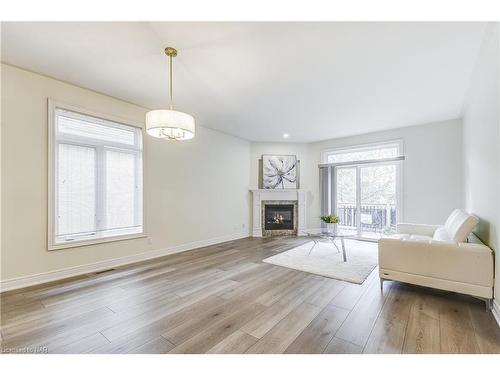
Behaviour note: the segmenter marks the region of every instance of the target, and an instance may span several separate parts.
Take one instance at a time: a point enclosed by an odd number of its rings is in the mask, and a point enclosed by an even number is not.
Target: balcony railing
[[[360,220],[362,229],[366,231],[376,231],[384,229],[385,227],[396,226],[396,206],[391,204],[361,204],[361,216]],[[355,228],[357,225],[357,208],[355,203],[337,203],[337,216],[339,216],[340,221],[340,225]]]

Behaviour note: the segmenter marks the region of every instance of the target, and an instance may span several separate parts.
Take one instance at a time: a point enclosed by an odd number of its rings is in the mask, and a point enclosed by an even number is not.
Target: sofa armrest
[[[423,235],[433,237],[435,230],[441,226],[438,225],[416,224],[412,223],[398,223],[396,229],[398,234],[408,234]]]
[[[384,238],[379,240],[379,263],[380,269],[390,270],[436,278],[491,287],[493,286],[493,254],[490,248],[481,244],[434,241],[419,241]]]

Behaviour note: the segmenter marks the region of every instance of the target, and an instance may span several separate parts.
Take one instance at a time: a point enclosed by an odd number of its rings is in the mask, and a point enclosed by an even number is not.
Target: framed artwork
[[[298,163],[296,155],[262,155],[262,189],[295,189],[299,188],[298,179]]]

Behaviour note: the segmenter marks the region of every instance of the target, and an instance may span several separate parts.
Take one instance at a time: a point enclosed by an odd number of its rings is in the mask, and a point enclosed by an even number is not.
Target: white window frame
[[[354,145],[345,146],[328,149],[323,150],[321,153],[321,157],[322,163],[326,164],[330,162],[328,162],[328,156],[331,155],[347,153],[351,152],[373,150],[373,149],[384,148],[384,146],[388,146],[395,145],[398,147],[399,155],[404,155],[404,141],[401,139],[396,139],[380,142],[370,143]],[[378,159],[370,159],[368,160],[376,162]],[[358,161],[353,161],[352,163],[356,163]],[[350,163],[352,162],[344,162],[346,163]]]
[[[404,164],[401,162],[388,161],[388,159],[374,159],[354,161],[333,163],[328,163],[328,155],[337,154],[375,149],[386,146],[397,145],[399,156],[404,156],[404,143],[403,139],[395,139],[381,142],[345,146],[336,148],[326,149],[321,152],[321,159],[323,164],[334,165],[338,165],[338,168],[347,167],[356,167],[356,183],[359,184],[359,171],[361,166],[372,166],[394,164],[396,165],[396,179],[398,183],[396,186],[396,201],[397,205],[396,210],[396,214],[399,222],[404,222],[404,192]],[[336,199],[332,185],[331,199],[333,200],[333,214],[336,214]],[[357,203],[359,206],[360,202],[359,189],[357,188]],[[337,167],[332,170],[336,173]],[[358,216],[358,221],[361,219]]]
[[[144,139],[143,127],[120,117],[95,112],[81,107],[48,99],[48,229],[48,251],[92,245],[117,241],[133,239],[146,237],[145,218],[145,205],[144,192],[145,188],[144,184],[145,180],[144,176],[145,172],[144,163],[144,142],[142,142],[142,194],[142,231],[130,234],[114,235],[104,237],[89,239],[74,240],[62,243],[55,241],[56,217],[56,164],[55,166],[57,147],[58,143],[56,139],[56,109],[60,109],[78,113],[89,116],[134,127],[140,129]],[[84,144],[80,141],[75,144],[80,146]],[[72,144],[68,136],[67,144]],[[122,146],[120,144],[120,151],[125,151]],[[112,150],[113,147],[105,147]],[[110,143],[106,141],[106,146]],[[95,147],[94,143],[91,147]]]

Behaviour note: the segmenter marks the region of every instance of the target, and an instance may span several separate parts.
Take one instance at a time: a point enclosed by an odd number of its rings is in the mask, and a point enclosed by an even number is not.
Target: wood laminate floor
[[[181,253],[96,274],[90,274],[60,282],[2,294],[1,299],[1,343],[3,352],[34,350],[51,353],[500,353],[500,330],[491,314],[485,310],[483,303],[470,297],[392,282],[384,282],[384,293],[380,292],[376,268],[361,286],[260,262],[264,258],[306,242],[304,238],[275,238],[248,238]]]

